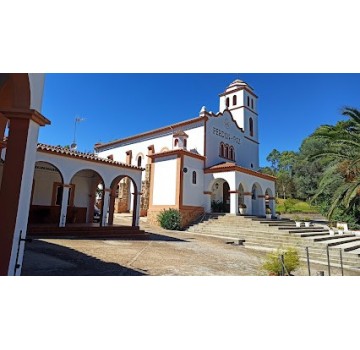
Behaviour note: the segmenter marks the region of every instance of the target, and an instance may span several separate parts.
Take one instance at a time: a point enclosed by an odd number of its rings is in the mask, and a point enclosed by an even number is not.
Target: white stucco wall
[[[113,155],[114,160],[126,163],[126,152],[130,150],[132,151],[132,165],[137,165],[137,154],[143,154],[145,159],[143,161],[142,166],[144,167],[148,160],[147,155],[149,146],[154,145],[154,149],[155,153],[160,153],[162,149],[166,147],[169,151],[173,149],[173,134],[170,128],[169,131],[150,136],[137,139],[133,141],[126,142],[113,146],[109,149],[100,152],[97,154],[101,157],[107,158],[109,155]],[[174,131],[183,130],[188,134],[187,145],[187,150],[197,150],[198,154],[204,155],[204,130],[203,121],[185,126],[182,128],[172,130]]]
[[[49,170],[54,167],[48,164],[40,162],[35,164],[36,167],[40,167],[38,169],[35,168],[34,179],[34,185],[33,200],[31,204],[35,205],[39,205],[50,206],[52,201],[53,187],[54,182],[62,183],[61,177],[59,173]]]
[[[52,164],[58,168],[61,172],[63,176],[65,184],[69,184],[74,175],[81,170],[85,169],[92,170],[98,173],[102,178],[104,182],[106,188],[110,188],[113,180],[117,177],[122,175],[131,177],[137,184],[137,185],[141,187],[141,171],[139,170],[130,168],[113,166],[109,164],[96,162],[88,161],[78,158],[63,157],[51,153],[37,152],[36,159],[38,161],[43,161]]]
[[[229,160],[219,156],[220,143],[222,142],[234,147],[235,153],[235,163],[240,166],[255,170],[258,170],[259,163],[258,144],[246,139],[244,133],[239,129],[234,121],[233,121],[229,112],[225,111],[224,114],[217,117],[210,117],[207,123],[206,130],[207,134],[206,139],[206,154],[207,158],[206,163],[206,168],[223,162],[230,162]],[[253,168],[251,168],[251,164],[253,164]]]
[[[184,158],[184,165],[187,169],[187,173],[183,173],[183,205],[194,206],[205,206],[204,193],[204,175],[203,173],[204,161],[202,160],[186,156]],[[193,171],[196,171],[196,184],[192,184]]]
[[[176,191],[177,169],[177,159],[173,157],[172,159],[166,157],[155,160],[154,167],[154,174],[153,201],[152,205],[176,205]]]
[[[93,189],[91,187],[93,182],[93,178],[88,176],[88,174],[80,173],[79,174],[75,176],[72,180],[72,184],[76,185],[75,186],[74,201],[74,206],[77,207],[85,207],[89,210],[90,199],[89,195],[94,194],[92,193]]]
[[[28,74],[29,78],[30,88],[31,93],[30,98],[30,108],[38,111],[41,112],[42,106],[43,92],[44,88],[45,74],[41,73],[30,73],[32,74]]]

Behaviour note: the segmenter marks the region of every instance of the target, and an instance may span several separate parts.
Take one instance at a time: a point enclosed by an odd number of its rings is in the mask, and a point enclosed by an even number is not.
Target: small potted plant
[[[336,227],[334,223],[330,222],[328,225],[329,229],[329,234],[330,236],[334,236],[335,234],[335,227]]]
[[[311,219],[308,217],[304,217],[303,222],[304,220],[305,227],[310,227]]]
[[[277,218],[279,220],[283,219],[282,218],[281,216],[281,212],[279,211],[276,212]]]
[[[272,217],[272,212],[270,208],[266,208],[266,217],[267,219],[271,219]]]
[[[339,235],[343,235],[344,231],[344,226],[342,225],[337,225],[338,233]]]
[[[240,204],[239,205],[239,211],[241,215],[245,215],[246,214],[246,210],[247,206],[243,203],[242,203]]]
[[[301,227],[302,220],[301,219],[298,215],[295,215],[293,219],[294,219],[296,227]]]

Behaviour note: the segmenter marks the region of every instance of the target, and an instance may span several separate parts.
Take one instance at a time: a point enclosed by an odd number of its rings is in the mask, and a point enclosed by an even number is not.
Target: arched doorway
[[[255,183],[252,187],[252,192],[251,190],[252,196],[252,215],[264,215],[265,211],[265,207],[263,205],[264,200],[263,199],[262,190],[261,186],[257,183]]]
[[[114,224],[128,226],[136,226],[136,217],[138,209],[138,201],[139,195],[137,186],[134,180],[129,176],[124,175],[120,175],[113,180],[111,186],[111,194],[109,208],[109,217],[108,224]],[[116,214],[114,219],[114,213]]]
[[[62,173],[56,166],[48,162],[38,161],[35,165],[33,182],[31,195],[29,217],[29,224],[54,224],[58,225],[60,222],[60,216],[62,200],[63,186],[64,182]]]
[[[215,179],[214,179],[210,185],[211,193],[211,211],[214,212],[229,213],[230,211],[230,187],[228,183],[225,179],[219,178]]]
[[[103,200],[102,202],[104,187],[104,183],[103,179],[96,171],[89,169],[83,169],[74,174],[70,182],[70,190],[73,194],[69,193],[69,197],[66,223],[94,223],[94,216],[95,206],[100,209],[100,217],[97,221],[101,226],[101,220],[103,209]]]

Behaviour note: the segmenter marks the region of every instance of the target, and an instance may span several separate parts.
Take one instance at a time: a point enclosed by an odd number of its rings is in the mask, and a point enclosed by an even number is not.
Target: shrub
[[[212,212],[218,213],[227,211],[226,210],[225,205],[222,201],[221,201],[212,201],[211,206]]]
[[[272,275],[276,275],[280,276],[282,272],[282,265],[280,259],[280,257],[283,253],[284,257],[284,264],[286,269],[285,273],[291,274],[291,272],[295,271],[300,265],[300,260],[298,250],[295,248],[290,247],[285,250],[281,249],[267,254],[266,259],[261,268],[266,271]]]
[[[302,219],[299,215],[298,215],[294,215],[293,220],[298,222],[303,220]]]
[[[266,208],[266,214],[271,214],[272,212],[270,208]]]
[[[159,213],[157,217],[157,219],[161,227],[165,229],[172,230],[180,230],[181,228],[181,215],[179,211],[175,209],[169,209],[165,210],[165,209]]]

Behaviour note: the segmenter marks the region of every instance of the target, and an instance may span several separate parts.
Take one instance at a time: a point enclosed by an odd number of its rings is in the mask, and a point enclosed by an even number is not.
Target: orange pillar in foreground
[[[39,127],[51,123],[39,113],[33,110],[9,109],[7,110],[0,110],[0,113],[10,120],[9,136],[7,142],[5,163],[3,169],[3,174],[0,191],[0,275],[15,275],[20,274],[22,257],[24,248],[24,241],[22,241],[26,236],[27,225],[36,156],[36,150]]]

